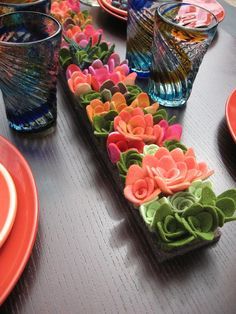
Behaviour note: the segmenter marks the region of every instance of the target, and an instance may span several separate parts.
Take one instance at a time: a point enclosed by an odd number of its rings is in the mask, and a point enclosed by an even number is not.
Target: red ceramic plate
[[[119,9],[112,5],[112,0],[101,0],[101,1],[103,5],[104,6],[108,8],[109,10],[114,12],[119,15],[127,17],[128,14],[127,11]]]
[[[120,15],[115,12],[111,10],[103,4],[102,0],[97,0],[102,9],[103,9],[108,13],[119,19],[126,21],[127,21],[127,17],[126,17],[122,15]]]
[[[236,91],[235,89],[229,97],[226,103],[226,119],[228,127],[233,138],[236,143]]]
[[[6,241],[0,249],[0,305],[2,304],[15,285],[24,269],[31,253],[36,237],[38,222],[38,200],[35,182],[31,171],[26,161],[17,149],[9,142],[4,138],[0,136],[0,161],[9,172],[15,184],[17,195],[17,211],[14,224],[10,233]]]
[[[0,248],[2,247],[6,240],[13,226],[16,214],[17,206],[17,195],[15,185],[13,180],[10,174],[4,166],[0,163]]]

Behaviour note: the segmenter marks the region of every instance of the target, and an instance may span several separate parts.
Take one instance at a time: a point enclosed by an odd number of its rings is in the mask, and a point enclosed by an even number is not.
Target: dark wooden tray
[[[116,166],[112,164],[108,156],[106,149],[105,144],[101,141],[93,134],[93,130],[91,125],[88,119],[86,111],[80,106],[78,100],[70,91],[65,78],[65,74],[62,70],[60,73],[60,81],[72,107],[73,107],[75,113],[79,123],[85,128],[88,135],[88,138],[99,159],[104,165],[108,170],[110,177],[117,189],[122,198],[123,196],[123,185],[120,179],[118,170]],[[187,245],[181,248],[178,248],[167,251],[162,250],[158,242],[158,239],[155,233],[150,232],[144,222],[138,210],[133,207],[132,204],[126,201],[128,210],[130,211],[132,216],[136,222],[146,241],[150,247],[158,262],[161,263],[168,260],[173,259],[174,257],[183,255],[197,249],[211,245],[215,243],[220,239],[221,233],[219,228],[216,230],[214,239],[211,241],[198,241]]]

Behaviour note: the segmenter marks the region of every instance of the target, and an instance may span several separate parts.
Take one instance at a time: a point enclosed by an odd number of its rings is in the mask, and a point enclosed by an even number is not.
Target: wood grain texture
[[[140,233],[127,208],[123,197],[112,187],[110,178],[102,162],[97,158],[96,153],[84,129],[78,122],[63,90],[59,85],[58,94],[58,124],[55,132],[43,138],[32,138],[11,132],[8,128],[2,100],[0,110],[0,133],[13,142],[19,149],[30,163],[38,187],[40,203],[40,219],[38,236],[29,262],[20,280],[0,310],[1,313],[152,313],[236,313],[236,251],[235,247],[236,228],[234,223],[229,223],[222,229],[223,234],[218,244],[211,248],[197,251],[159,266],[155,258]],[[184,127],[183,141],[186,145],[195,147],[198,159],[206,160],[211,167],[215,169],[215,175],[211,177],[217,193],[234,186],[236,179],[236,147],[229,134],[224,117],[225,103],[228,96],[236,84],[236,65],[235,60],[236,40],[220,26],[214,43],[206,55],[196,79],[192,94],[185,109],[173,110]],[[92,9],[97,25],[105,28],[111,42],[116,42],[119,50],[124,57],[125,26],[97,9]]]

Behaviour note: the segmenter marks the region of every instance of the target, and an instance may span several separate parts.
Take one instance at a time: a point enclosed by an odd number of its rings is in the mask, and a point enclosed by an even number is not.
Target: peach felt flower
[[[121,153],[132,149],[133,150],[137,150],[137,152],[142,153],[144,145],[144,143],[145,142],[136,140],[130,141],[127,140],[124,135],[123,135],[118,132],[114,132],[110,133],[107,139],[107,148],[110,159],[112,163],[115,163],[119,161]]]
[[[158,146],[162,146],[164,141],[168,138],[169,139],[174,139],[179,140],[181,136],[182,131],[182,127],[178,124],[173,125],[169,126],[167,121],[163,120],[158,123],[159,124],[154,125],[153,116],[150,114],[145,114],[141,108],[133,108],[129,106],[120,112],[118,116],[114,120],[114,129],[125,136],[129,140],[139,140],[143,141],[147,144],[157,144]]]
[[[161,192],[165,195],[170,195],[176,192],[184,190],[188,188],[192,182],[199,179],[203,180],[210,176],[213,172],[213,171],[209,169],[206,163],[202,162],[198,163],[195,156],[193,149],[189,148],[185,154],[181,149],[177,148],[169,152],[165,147],[160,147],[154,156],[146,155],[143,159],[141,168],[137,165],[133,165],[129,168],[126,179],[126,185],[124,191],[125,197],[134,204],[138,206],[148,201],[157,196]],[[144,188],[144,183],[139,183],[145,179],[145,182],[151,183]],[[145,193],[141,191],[144,189]]]

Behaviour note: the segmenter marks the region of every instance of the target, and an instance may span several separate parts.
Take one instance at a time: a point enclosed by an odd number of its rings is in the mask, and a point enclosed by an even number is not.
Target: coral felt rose
[[[177,148],[169,152],[165,147],[160,147],[154,156],[150,155],[143,156],[142,167],[136,166],[131,166],[127,174],[126,181],[126,185],[124,191],[125,197],[136,205],[140,205],[147,201],[146,197],[136,197],[136,182],[144,177],[149,183],[149,179],[152,179],[152,187],[154,187],[156,191],[153,196],[158,196],[158,191],[166,195],[170,195],[176,192],[187,189],[194,180],[204,179],[210,176],[214,171],[209,170],[207,164],[203,162],[197,163],[194,152],[190,147],[185,154],[181,149]]]
[[[167,121],[162,120],[157,124],[154,125],[153,116],[150,114],[145,114],[142,109],[138,107],[134,108],[129,106],[122,111],[120,113],[114,120],[114,129],[125,136],[129,140],[141,140],[148,144],[156,144],[162,146],[164,141],[171,138],[172,139],[174,138],[178,140],[180,139],[182,131],[182,127],[178,124],[173,125],[169,126]]]
[[[135,140],[131,141],[127,141],[127,140],[124,135],[123,135],[118,132],[114,132],[110,133],[107,139],[107,148],[109,156],[113,164],[114,163],[119,162],[121,153],[131,149],[135,149],[137,151],[141,153],[143,151],[143,147],[144,145],[143,141],[139,141]]]
[[[158,186],[156,181],[155,178],[150,177],[148,172],[146,168],[143,168],[135,164],[136,165],[131,165],[128,171],[126,178],[124,193],[125,197],[136,206],[140,206],[142,204],[150,201],[156,198],[161,192],[161,191]]]

